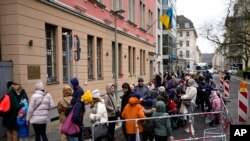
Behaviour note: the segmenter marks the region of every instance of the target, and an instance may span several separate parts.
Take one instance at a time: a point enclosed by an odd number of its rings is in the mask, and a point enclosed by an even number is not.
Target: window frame
[[[53,25],[45,23],[45,29],[46,47],[46,60],[47,74],[47,78],[46,82],[49,83],[58,83],[58,78],[57,67],[57,58],[56,54],[57,50],[56,39],[57,38],[56,35],[57,27]],[[48,60],[49,62],[49,56],[51,56],[51,61],[49,64]],[[51,67],[51,75],[49,70]],[[47,41],[50,40],[50,42]],[[50,46],[50,51],[49,49]],[[49,65],[50,64],[52,65]]]

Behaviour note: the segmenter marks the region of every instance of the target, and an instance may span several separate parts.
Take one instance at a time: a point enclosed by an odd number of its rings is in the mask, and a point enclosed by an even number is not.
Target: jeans
[[[33,126],[35,134],[35,141],[41,141],[41,136],[43,141],[48,141],[48,139],[46,133],[46,124],[33,124]]]
[[[115,122],[113,123],[109,123],[108,127],[109,125],[109,132],[110,136],[109,137],[109,141],[114,141],[115,127],[116,123]],[[108,121],[112,121],[117,120],[117,117],[108,117]]]

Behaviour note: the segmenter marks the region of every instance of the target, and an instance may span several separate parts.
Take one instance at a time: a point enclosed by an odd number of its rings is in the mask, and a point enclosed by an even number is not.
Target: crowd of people
[[[193,116],[174,117],[166,118],[156,118],[159,117],[180,114],[194,113],[196,108],[200,108],[201,112],[220,111],[222,106],[221,95],[214,82],[211,74],[207,71],[205,74],[187,73],[182,72],[175,74],[166,73],[162,76],[159,74],[155,74],[152,81],[145,83],[143,78],[138,78],[138,85],[126,83],[122,84],[122,90],[123,94],[120,98],[121,102],[118,102],[114,91],[115,87],[113,84],[106,84],[106,94],[101,94],[98,89],[91,91],[84,92],[83,88],[80,86],[77,78],[71,78],[70,83],[64,86],[62,92],[63,94],[57,105],[59,115],[60,127],[71,111],[73,111],[72,121],[79,127],[80,132],[72,135],[66,135],[61,133],[60,137],[61,141],[82,141],[83,137],[85,105],[90,104],[91,109],[89,117],[91,123],[113,121],[120,119],[128,121],[122,122],[121,126],[123,134],[127,141],[135,141],[137,137],[144,141],[152,141],[173,140],[173,130],[182,126],[187,133],[194,134],[194,120]],[[11,109],[3,118],[3,125],[7,130],[7,141],[27,141],[29,136],[29,124],[33,126],[35,134],[35,141],[48,141],[46,133],[46,126],[49,119],[49,110],[55,106],[51,96],[44,88],[42,81],[35,83],[35,91],[29,100],[25,91],[20,85],[13,82],[7,82],[8,91],[7,92],[11,100]],[[115,141],[115,128],[117,124],[114,122],[108,124],[109,135],[102,138],[96,139],[96,141],[104,139],[111,141]],[[211,121],[208,124],[212,126],[216,126],[220,124],[220,114],[212,115]],[[139,120],[137,124],[133,121],[126,119],[144,119],[150,117],[155,117],[149,120]]]

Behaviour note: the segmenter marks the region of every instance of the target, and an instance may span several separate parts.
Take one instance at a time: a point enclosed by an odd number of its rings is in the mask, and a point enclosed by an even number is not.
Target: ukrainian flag
[[[167,30],[171,31],[172,26],[173,28],[172,21],[172,17],[173,13],[172,8],[170,8],[165,12],[167,13],[165,13],[161,16],[160,20],[166,28]]]

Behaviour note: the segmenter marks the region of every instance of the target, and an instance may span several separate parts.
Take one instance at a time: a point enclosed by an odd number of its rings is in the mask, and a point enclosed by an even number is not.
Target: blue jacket
[[[72,96],[76,98],[81,99],[81,97],[84,93],[84,90],[79,86],[75,88],[74,89]]]
[[[203,83],[204,82],[197,84],[199,85],[197,89],[197,92],[199,96],[202,96],[209,97],[210,93],[211,95],[212,88],[207,82]],[[201,90],[203,89],[207,90],[204,92]]]
[[[29,135],[29,128],[27,124],[26,125],[26,120],[27,119],[23,118],[18,117],[17,120],[18,129],[18,133],[19,137],[28,137]]]

